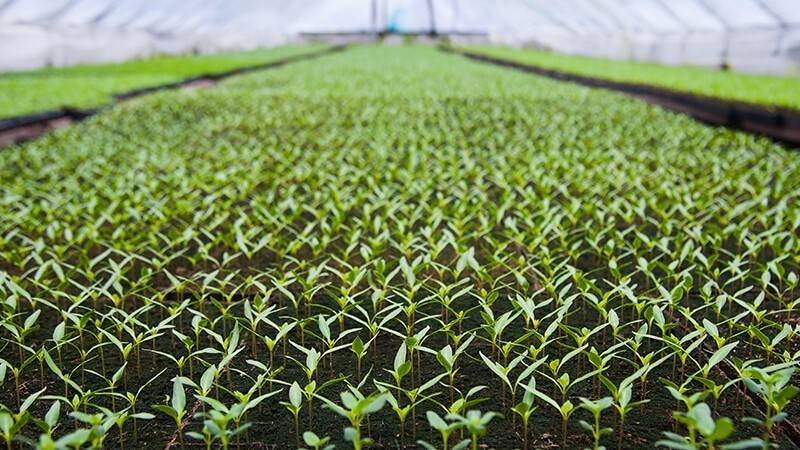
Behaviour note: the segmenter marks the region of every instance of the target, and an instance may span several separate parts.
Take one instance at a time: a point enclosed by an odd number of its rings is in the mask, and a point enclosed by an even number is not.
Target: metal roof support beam
[[[526,3],[530,8],[540,15],[548,19],[553,23],[563,28],[572,34],[575,35],[579,34],[578,30],[574,29],[571,25],[563,21],[548,10],[544,10],[536,5],[530,3]]]
[[[721,56],[722,66],[729,66],[729,58],[732,33],[731,26],[727,22],[714,8],[707,4],[705,0],[696,0],[698,4],[706,10],[720,22],[723,26],[724,30],[723,34],[724,44]]]
[[[1,3],[0,4],[0,11],[1,11],[6,8],[13,4],[16,0],[6,0]]]
[[[663,2],[666,0],[654,0],[657,5],[668,15],[684,28],[685,33],[681,42],[681,46],[680,50],[682,62],[686,62],[686,55],[688,48],[689,37],[690,38],[694,31],[692,27],[677,14],[676,14]]]
[[[773,55],[778,55],[779,53],[786,35],[790,27],[790,25],[763,0],[754,0],[755,3],[760,7],[771,17],[778,23],[780,31],[776,43],[775,47],[773,51]]]

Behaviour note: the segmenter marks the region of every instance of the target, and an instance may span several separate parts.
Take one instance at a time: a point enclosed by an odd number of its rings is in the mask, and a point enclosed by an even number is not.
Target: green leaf
[[[354,395],[350,392],[345,391],[340,394],[341,401],[345,408],[352,411],[357,407],[359,402]]]
[[[62,321],[55,328],[53,332],[52,337],[53,341],[57,343],[60,343],[63,338],[65,334],[66,324],[66,322]]]
[[[398,377],[402,379],[402,378],[410,372],[412,366],[410,361],[406,361],[408,362],[405,362],[398,368],[396,370]]]
[[[40,315],[41,314],[41,310],[36,309],[33,313],[28,316],[24,322],[23,328],[27,330],[28,329],[29,329],[33,326]]]
[[[318,317],[318,327],[321,333],[325,339],[330,340],[331,338],[331,333],[330,328],[325,318],[321,313]]]
[[[759,449],[764,448],[765,445],[763,440],[760,438],[751,438],[749,439],[729,444],[725,444],[719,447],[722,450],[736,450]]]
[[[112,383],[116,385],[122,378],[127,365],[127,363],[123,363],[123,365],[113,374],[111,379]]]
[[[726,358],[729,353],[738,345],[738,341],[736,341],[731,343],[727,344],[716,351],[709,359],[708,363],[708,367],[713,367]]]
[[[726,439],[733,433],[734,429],[734,423],[729,419],[724,417],[717,420],[715,426],[714,432],[712,434],[709,438],[716,442],[718,442]]]
[[[395,356],[394,361],[393,367],[395,372],[400,372],[399,368],[406,363],[406,358],[407,348],[404,342],[399,348]]]
[[[222,413],[226,413],[230,411],[228,409],[224,404],[218,400],[210,397],[196,395],[195,397],[210,406],[215,410]]]
[[[184,412],[186,405],[186,400],[184,388],[182,384],[179,380],[175,380],[173,384],[173,391],[171,401],[171,405],[174,410],[179,413]]]
[[[351,347],[351,351],[360,358],[364,353],[365,348],[363,342],[359,336],[355,336],[357,337],[353,340]]]
[[[440,351],[436,353],[437,360],[442,367],[448,372],[452,371],[452,366],[451,362],[453,357],[453,353],[449,344]]]
[[[554,407],[557,411],[561,412],[561,406],[553,399],[547,395],[541,392],[534,388],[530,388],[526,387],[526,389],[533,393],[535,396],[543,400],[550,405]]]
[[[453,445],[452,450],[464,450],[468,448],[471,443],[470,439],[466,439],[461,441],[454,446]]]
[[[425,441],[419,440],[418,439],[417,444],[418,444],[424,448],[426,450],[436,450],[438,449],[434,446]]]
[[[57,400],[52,403],[52,404],[44,418],[45,423],[52,428],[57,424],[60,417],[60,409],[61,403]]]
[[[295,408],[299,408],[302,404],[302,390],[297,382],[295,380],[290,387],[289,392],[289,398],[291,405],[295,407]]]
[[[776,402],[782,409],[788,402],[794,398],[800,393],[800,389],[794,386],[789,385],[782,389],[776,396]]]
[[[702,435],[708,437],[712,435],[715,429],[715,423],[712,417],[710,409],[706,403],[701,403],[694,406],[685,414],[694,421],[695,425]]]
[[[156,410],[165,414],[166,414],[174,420],[178,418],[178,413],[175,409],[170,406],[164,405],[153,405],[152,407]]]
[[[327,438],[321,439],[314,433],[310,431],[305,431],[302,436],[305,443],[312,447],[319,447],[325,444],[328,440]]]
[[[19,412],[22,413],[26,412],[41,395],[41,394],[45,392],[46,388],[44,388],[27,397],[23,402],[19,409]]]
[[[696,447],[691,446],[688,441],[688,440],[684,442],[680,441],[666,440],[660,440],[655,443],[656,446],[661,447],[665,447],[676,450],[696,450]]]
[[[426,416],[429,423],[433,428],[439,431],[447,430],[448,425],[439,415],[432,411],[427,411]]]
[[[203,373],[200,380],[200,387],[203,392],[208,392],[211,388],[216,375],[216,371],[217,371],[216,367],[212,365],[207,368]]]
[[[364,400],[365,404],[361,408],[363,415],[368,415],[376,412],[380,410],[384,405],[386,401],[386,394],[379,394],[375,396],[371,396]]]
[[[524,402],[520,402],[512,408],[512,412],[513,411],[524,418],[526,415],[530,410],[530,408],[528,404]]]
[[[574,406],[573,403],[569,400],[566,401],[566,402],[562,404],[559,408],[559,410],[563,417],[567,417],[574,410]]]
[[[612,329],[616,329],[619,327],[620,321],[618,315],[615,311],[616,310],[611,309],[608,313],[607,320],[610,325]]]

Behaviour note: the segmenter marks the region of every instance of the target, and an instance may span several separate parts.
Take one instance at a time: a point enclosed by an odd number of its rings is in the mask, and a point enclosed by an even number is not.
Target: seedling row
[[[760,138],[708,127],[627,98],[481,65],[425,47],[354,47],[342,53],[228,80],[209,91],[161,93],[121,105],[76,127],[0,153],[3,216],[0,220],[0,288],[2,296],[0,431],[10,448],[381,448],[790,448],[794,443],[784,429],[796,419],[798,251],[800,161],[798,155]]]

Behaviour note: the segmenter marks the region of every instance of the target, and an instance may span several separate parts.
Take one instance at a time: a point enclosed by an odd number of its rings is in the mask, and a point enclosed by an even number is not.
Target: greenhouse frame
[[[431,32],[431,25],[446,33],[470,32],[485,35],[490,42],[521,46],[533,45],[571,54],[658,62],[668,64],[725,65],[747,72],[786,74],[800,72],[800,9],[793,0],[565,0],[554,2],[543,0],[445,0],[428,2],[424,0],[312,0],[301,2],[238,0],[165,0],[154,3],[142,0],[6,0],[0,4],[0,54],[4,55],[0,69],[15,69],[80,63],[116,61],[162,53],[206,52],[247,49],[288,42],[302,32],[367,32],[387,29],[409,32]]]

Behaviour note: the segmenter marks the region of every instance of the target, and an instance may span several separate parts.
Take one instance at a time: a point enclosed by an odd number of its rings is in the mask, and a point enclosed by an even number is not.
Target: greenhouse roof
[[[204,52],[269,46],[289,41],[304,33],[370,34],[379,32],[457,34],[471,33],[482,35],[490,42],[541,47],[570,53],[674,63],[741,66],[744,70],[768,72],[785,71],[800,47],[800,2],[789,0],[529,0],[308,0],[301,2],[265,0],[77,0],[0,0],[0,54],[6,69],[111,59],[126,59],[155,53]],[[780,54],[784,65],[772,60]],[[600,35],[605,39],[602,46],[597,46]],[[770,61],[763,60],[764,53],[771,55]],[[124,49],[118,44],[124,35]]]

